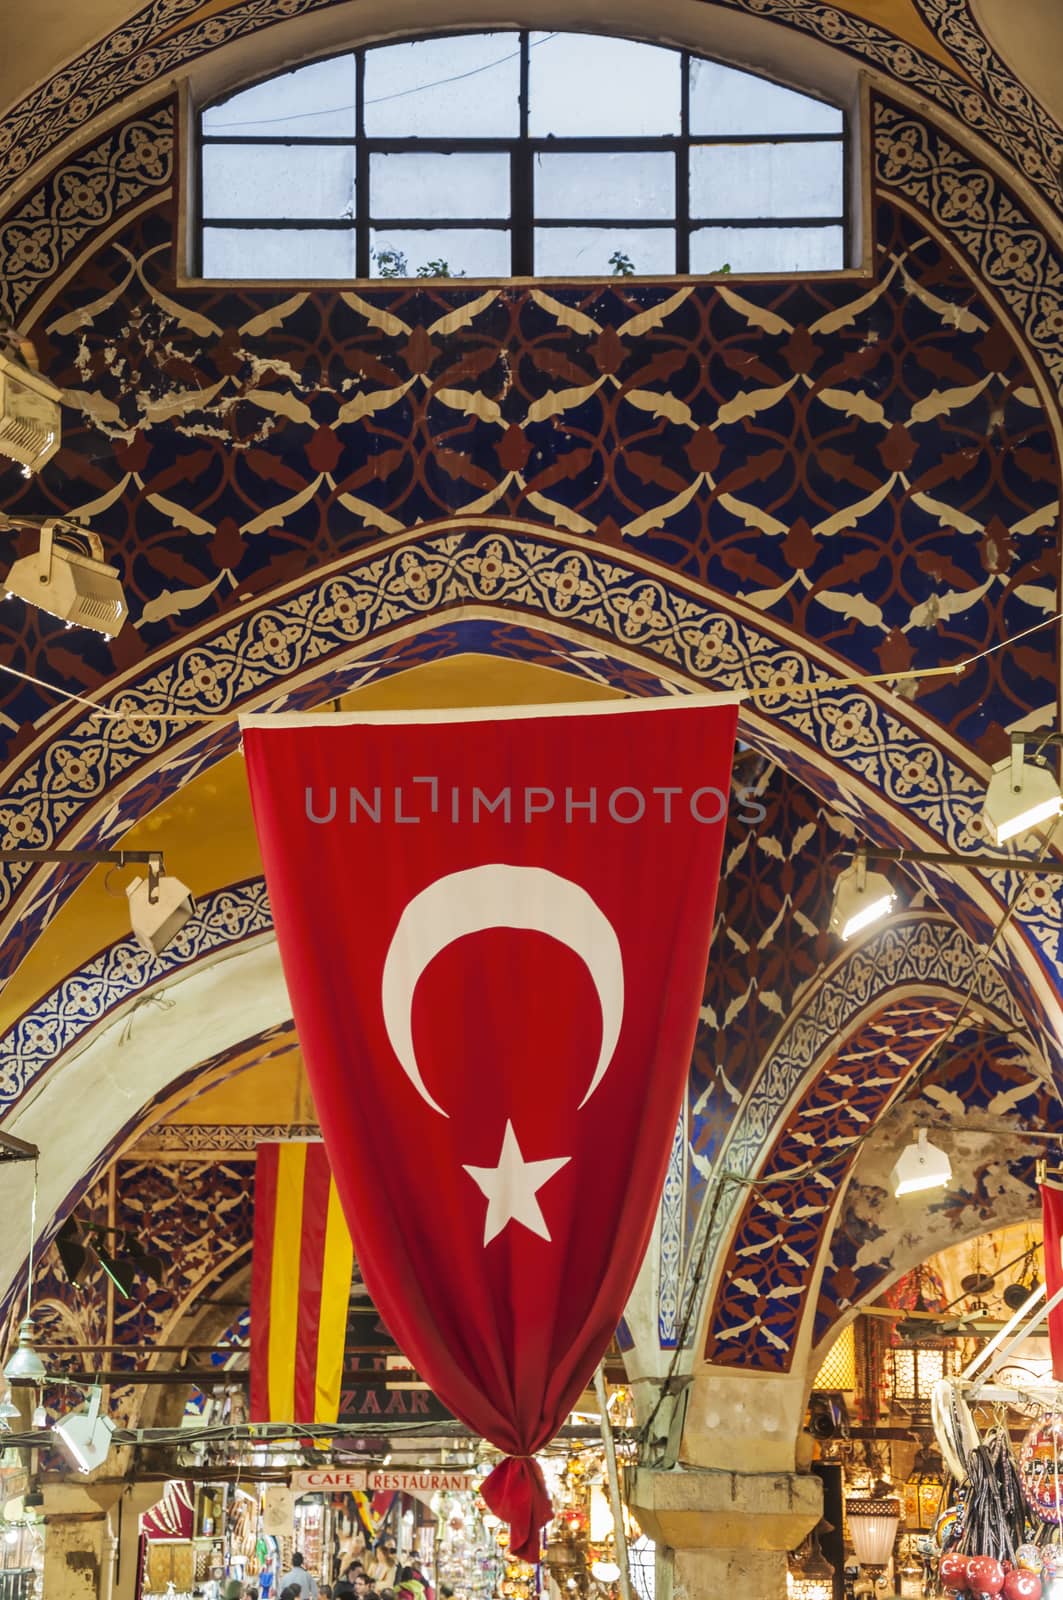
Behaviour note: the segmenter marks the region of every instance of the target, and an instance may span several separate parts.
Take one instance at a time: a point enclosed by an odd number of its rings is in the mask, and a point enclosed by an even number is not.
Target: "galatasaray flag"
[[[252,1271],[250,1377],[250,1415],[253,1422],[336,1423],[339,1408],[349,1299],[353,1268],[353,1249],[324,1145],[319,1142],[261,1143],[257,1148]]]

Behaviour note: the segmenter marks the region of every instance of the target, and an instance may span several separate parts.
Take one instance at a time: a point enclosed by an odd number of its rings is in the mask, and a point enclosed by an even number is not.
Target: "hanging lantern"
[[[905,1486],[905,1519],[908,1530],[912,1532],[933,1530],[938,1516],[943,1488],[943,1476],[940,1463],[930,1452],[921,1449],[917,1452],[912,1473]]]
[[[856,1366],[855,1323],[850,1321],[838,1336],[824,1357],[812,1385],[813,1392],[828,1393],[853,1393],[856,1388]]]
[[[807,1553],[794,1557],[789,1568],[787,1586],[789,1600],[833,1600],[834,1567],[824,1559],[819,1543],[818,1530],[814,1530],[808,1542]]]
[[[929,1339],[908,1342],[892,1347],[888,1353],[892,1403],[912,1411],[924,1412],[929,1410],[934,1384],[950,1374],[952,1347],[945,1341]]]
[[[894,1495],[875,1498],[856,1496],[846,1499],[845,1510],[849,1534],[857,1560],[862,1568],[873,1574],[879,1573],[888,1565],[901,1515],[901,1504]]]

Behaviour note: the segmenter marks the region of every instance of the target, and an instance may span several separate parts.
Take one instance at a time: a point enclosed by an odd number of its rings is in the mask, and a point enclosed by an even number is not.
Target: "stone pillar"
[[[689,1385],[679,1457],[686,1465],[668,1470],[638,1469],[629,1495],[632,1513],[658,1548],[658,1600],[727,1600],[731,1595],[756,1600],[786,1600],[787,1552],[798,1547],[822,1515],[822,1484],[816,1476],[796,1471],[795,1451],[805,1408],[805,1379],[702,1367]]]
[[[48,1482],[43,1483],[45,1536],[44,1551],[44,1594],[68,1600],[109,1600],[114,1546],[109,1514],[124,1486],[119,1482]]]
[[[127,1484],[121,1497],[111,1514],[117,1548],[117,1558],[111,1600],[135,1600],[138,1561],[140,1517],[159,1501],[166,1485],[156,1482]]]
[[[752,1600],[786,1600],[787,1552],[797,1547],[819,1520],[822,1510],[822,1486],[817,1476],[794,1473],[753,1473],[684,1467],[661,1472],[640,1468],[635,1475],[630,1499],[631,1511],[647,1535],[658,1545],[658,1574],[670,1556],[671,1595],[674,1600],[723,1600],[729,1596],[742,1596]]]

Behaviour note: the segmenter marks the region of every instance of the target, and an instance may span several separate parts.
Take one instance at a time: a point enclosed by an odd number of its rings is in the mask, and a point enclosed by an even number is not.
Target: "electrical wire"
[[[522,51],[518,49],[483,65],[466,71],[388,94],[364,99],[364,105],[375,105],[389,102],[428,90],[462,81],[490,70],[499,65],[519,57]],[[236,120],[224,123],[215,123],[205,132],[209,138],[218,130],[242,127],[262,127],[311,118],[342,114],[356,109],[354,102],[342,106],[277,117]],[[529,50],[536,48],[560,36],[557,31],[529,43]]]

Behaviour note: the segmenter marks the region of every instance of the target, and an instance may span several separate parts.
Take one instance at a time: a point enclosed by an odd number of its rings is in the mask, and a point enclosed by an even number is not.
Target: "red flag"
[[[1063,1287],[1063,1187],[1063,1181],[1045,1178],[1040,1183],[1042,1210],[1046,1294],[1048,1303]],[[1056,1382],[1063,1382],[1063,1301],[1049,1313],[1047,1318],[1053,1377]]]
[[[368,1290],[399,1347],[450,1410],[509,1455],[483,1485],[489,1506],[513,1525],[513,1553],[534,1560],[550,1506],[534,1455],[555,1433],[590,1379],[620,1319],[648,1241],[688,1072],[704,979],[723,839],[737,709],[734,703],[694,696],[680,701],[498,710],[244,719],[244,750],[280,951],[321,1126]]]

